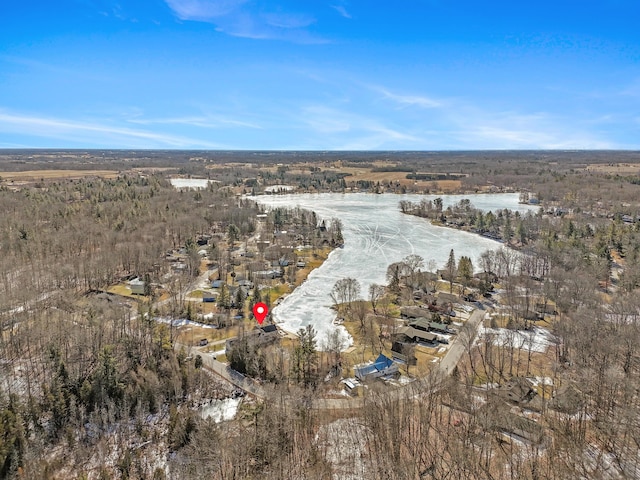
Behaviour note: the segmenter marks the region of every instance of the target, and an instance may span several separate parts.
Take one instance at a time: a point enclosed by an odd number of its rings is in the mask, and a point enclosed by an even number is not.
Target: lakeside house
[[[398,329],[396,335],[398,338],[402,339],[403,336],[406,344],[407,341],[418,342],[422,342],[430,345],[431,346],[437,342],[437,336],[433,333],[418,329],[411,326],[406,326]]]
[[[280,338],[277,328],[275,324],[268,324],[256,328],[248,332],[245,332],[243,336],[233,338],[226,340],[225,347],[228,356],[231,351],[241,342],[245,342],[252,347],[263,346],[277,342]]]
[[[374,362],[354,367],[355,375],[358,380],[363,381],[370,379],[382,377],[396,374],[399,371],[398,364],[381,353]]]

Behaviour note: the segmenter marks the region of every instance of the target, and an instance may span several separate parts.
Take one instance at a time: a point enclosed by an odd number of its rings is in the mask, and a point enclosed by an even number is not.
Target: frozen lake
[[[250,197],[268,208],[281,207],[299,207],[315,211],[319,220],[335,218],[341,219],[343,223],[344,248],[334,250],[324,264],[310,274],[306,282],[273,309],[273,317],[282,329],[294,333],[310,323],[318,333],[317,338],[320,347],[329,332],[338,328],[348,337],[344,328],[333,326],[335,312],[330,309],[331,303],[330,292],[336,281],[347,276],[355,278],[361,283],[361,297],[367,298],[369,285],[373,283],[385,284],[387,266],[411,254],[421,255],[427,262],[434,260],[438,268],[443,268],[453,247],[457,260],[462,255],[469,256],[477,267],[480,255],[486,250],[499,248],[501,244],[476,235],[444,227],[432,226],[428,220],[401,213],[398,206],[401,199],[414,202],[438,197],[433,195],[355,194],[327,194],[297,194]],[[538,208],[518,204],[519,194],[453,195],[440,195],[445,207],[466,198],[477,208],[487,211],[507,208],[523,212]]]

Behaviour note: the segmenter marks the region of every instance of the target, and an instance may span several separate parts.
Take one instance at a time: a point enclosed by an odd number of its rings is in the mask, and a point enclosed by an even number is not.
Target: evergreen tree
[[[462,278],[463,288],[463,293],[464,295],[464,290],[468,285],[470,281],[473,276],[473,267],[472,262],[470,258],[466,256],[461,256],[458,265],[458,275]]]
[[[455,254],[453,249],[450,250],[449,258],[445,266],[445,270],[446,278],[450,284],[450,293],[452,293],[453,283],[455,279],[457,271],[456,264]]]

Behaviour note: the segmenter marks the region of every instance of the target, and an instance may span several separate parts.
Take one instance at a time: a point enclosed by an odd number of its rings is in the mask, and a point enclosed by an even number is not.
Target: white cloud
[[[204,21],[207,22],[234,12],[248,0],[166,0],[167,5],[171,8],[178,18],[182,20]]]
[[[456,131],[452,131],[450,137],[458,149],[467,146],[474,149],[606,149],[619,148],[614,143],[602,138],[596,133],[590,130],[588,123],[581,124],[546,113],[524,114],[512,111],[504,112],[490,112],[458,105],[458,112],[449,117]]]
[[[378,86],[372,86],[371,89],[382,94],[385,98],[393,101],[403,106],[415,106],[423,108],[437,108],[443,106],[442,102],[438,100],[435,100],[429,97],[417,95],[405,95],[392,92],[385,88]]]
[[[308,26],[315,22],[315,19],[309,15],[299,14],[268,13],[270,14],[264,14],[264,18],[267,24],[277,28],[290,29],[303,28]]]
[[[224,148],[220,145],[204,141],[183,137],[96,123],[20,114],[10,113],[0,110],[0,133],[10,133],[29,137],[57,139],[76,144],[99,145],[114,147],[139,148],[158,148],[162,147],[177,148]]]
[[[233,36],[254,39],[271,39],[310,44],[315,43],[327,43],[326,39],[321,38],[309,32],[306,28],[315,22],[315,18],[309,14],[285,12],[275,10],[265,0],[250,2],[243,0],[164,0],[178,18],[182,20],[206,22],[215,25],[217,31]]]
[[[130,123],[145,125],[168,125],[172,124],[177,125],[185,125],[206,128],[216,129],[228,127],[243,127],[255,129],[262,129],[262,127],[253,123],[233,119],[220,116],[207,115],[205,116],[193,116],[177,117],[155,118],[142,118],[137,116],[126,120]]]
[[[420,138],[391,127],[372,117],[350,112],[322,106],[313,106],[303,109],[302,114],[298,120],[310,128],[310,132],[315,136],[313,148],[345,150],[366,150],[382,148],[407,148],[414,146],[420,142]]]
[[[341,5],[331,5],[331,9],[332,8],[338,12],[342,17],[349,19],[353,18],[352,17],[347,11],[345,7]]]

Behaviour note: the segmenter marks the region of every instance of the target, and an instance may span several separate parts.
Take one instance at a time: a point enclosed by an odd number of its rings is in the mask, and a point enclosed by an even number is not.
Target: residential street
[[[465,344],[460,337],[460,332],[456,336],[447,353],[440,363],[438,367],[443,375],[449,375],[458,363],[465,352]],[[470,326],[475,336],[479,326],[483,319],[486,311],[485,310],[476,308],[471,315],[465,324]]]

